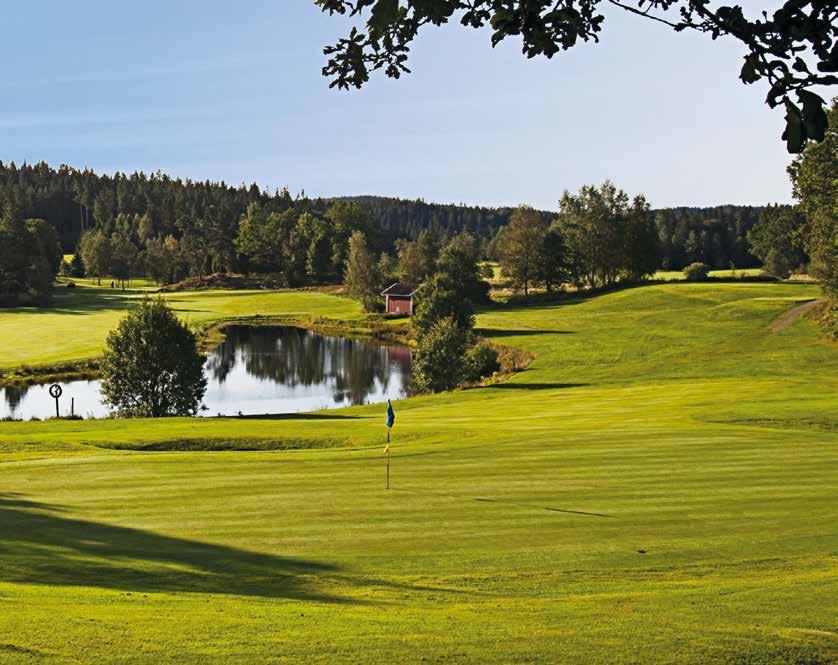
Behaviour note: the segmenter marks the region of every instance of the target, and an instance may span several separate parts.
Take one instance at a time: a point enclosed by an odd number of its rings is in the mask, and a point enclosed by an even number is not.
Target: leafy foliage
[[[504,275],[512,279],[516,286],[522,289],[527,298],[531,284],[537,280],[539,268],[544,261],[543,243],[547,233],[548,224],[537,212],[529,208],[521,207],[512,214],[509,224],[500,232],[496,245],[498,257]]]
[[[807,224],[803,232],[804,244],[811,261],[810,269],[812,274],[821,279],[827,291],[838,297],[838,98],[834,98],[829,115],[829,129],[823,142],[808,144],[802,154],[789,167],[795,197],[799,200],[801,209],[806,216]]]
[[[658,235],[658,266],[665,270],[679,270],[693,262],[704,262],[716,269],[724,269],[732,265],[741,268],[751,268],[760,266],[759,260],[752,254],[748,239],[748,233],[756,224],[763,209],[758,207],[725,205],[709,208],[698,208],[680,207],[653,211],[655,227]]]
[[[808,259],[804,249],[803,233],[805,225],[805,219],[801,213],[790,206],[773,206],[765,209],[760,216],[760,220],[748,236],[753,253],[761,259],[765,270],[772,275],[783,278],[788,278],[796,268],[804,266]]]
[[[415,311],[411,323],[418,338],[428,333],[437,322],[444,320],[451,320],[459,329],[468,333],[472,330],[475,321],[473,304],[457,285],[447,275],[438,273],[422,284],[415,294]]]
[[[786,127],[783,137],[790,152],[800,152],[807,139],[822,141],[827,124],[823,101],[812,89],[817,86],[838,84],[838,5],[821,0],[784,0],[773,13],[765,12],[755,17],[747,16],[739,5],[723,5],[713,8],[708,0],[479,0],[314,0],[325,13],[354,16],[368,15],[363,31],[353,26],[349,35],[323,51],[329,57],[322,74],[332,79],[331,88],[361,88],[369,79],[370,72],[381,69],[392,79],[406,73],[410,47],[424,26],[443,26],[456,16],[464,27],[490,29],[492,47],[511,36],[521,36],[523,54],[528,58],[543,56],[549,58],[582,42],[597,41],[605,19],[600,5],[609,4],[639,17],[658,22],[679,32],[689,30],[708,34],[713,40],[726,35],[739,41],[748,50],[739,77],[746,85],[765,79],[770,87],[765,103],[773,108],[783,104],[786,110]]]
[[[269,195],[255,186],[232,188],[222,183],[197,183],[160,174],[104,175],[62,167],[56,170],[44,164],[16,166],[0,164],[0,207],[12,206],[17,219],[42,218],[54,229],[63,247],[84,259],[87,276],[128,278],[140,274],[166,284],[206,277],[218,271],[270,273],[272,281],[285,285],[335,282],[343,275],[351,232],[363,230],[371,252],[399,254],[399,269],[393,268],[391,255],[384,259],[391,283],[399,278],[417,284],[435,271],[441,248],[462,232],[472,237],[480,257],[495,256],[500,230],[507,224],[513,210],[437,204],[380,197],[358,197],[324,200],[291,197],[285,189]],[[759,261],[748,251],[746,234],[756,221],[760,209],[740,206],[722,206],[714,208],[676,208],[654,212],[658,235],[657,266],[675,270],[697,259],[718,268],[757,266]],[[561,275],[539,277],[551,289]],[[555,213],[536,211],[547,224],[553,222]],[[557,243],[546,256],[556,258],[561,248]],[[541,270],[556,270],[562,264],[541,265]]]
[[[44,221],[39,219],[21,220],[19,208],[11,200],[6,203],[0,219],[0,306],[15,306],[21,304],[42,303],[46,301],[51,293],[53,280],[59,269],[62,261],[62,253],[54,229]]]
[[[684,275],[688,281],[706,281],[710,271],[710,267],[703,263],[695,262],[684,268]]]
[[[436,263],[436,270],[447,277],[449,281],[457,285],[459,292],[475,306],[489,302],[488,285],[482,278],[480,266],[481,255],[479,245],[476,239],[467,232],[453,237],[445,246],[440,253]]]
[[[484,343],[480,343],[475,345],[467,351],[464,367],[464,380],[475,382],[485,377],[489,377],[500,369],[499,354],[494,348]]]
[[[204,358],[198,351],[195,336],[161,298],[153,300],[146,299],[123,319],[117,328],[108,335],[107,346],[101,361],[102,380],[101,391],[105,402],[114,408],[119,415],[125,417],[155,417],[197,415],[207,384],[203,371]]]
[[[398,256],[399,274],[401,280],[409,284],[419,284],[429,276],[434,273],[439,252],[439,239],[432,231],[425,229],[419,233],[418,237],[415,241],[401,240],[396,242]]]
[[[560,202],[559,225],[568,239],[575,264],[572,271],[577,281],[591,288],[612,285],[621,279],[638,280],[654,272],[658,264],[656,256],[656,233],[651,218],[649,205],[641,194],[632,199],[623,191],[618,189],[607,180],[601,187],[584,186],[577,195],[565,192]]]
[[[421,391],[439,392],[453,389],[464,379],[464,359],[467,343],[467,335],[454,318],[442,318],[431,322],[418,338],[418,346],[413,358],[413,374],[416,385]]]
[[[376,311],[382,286],[381,278],[375,258],[368,248],[365,236],[361,231],[355,231],[352,235],[349,242],[349,254],[346,264],[345,281],[350,295],[360,301],[367,311]]]

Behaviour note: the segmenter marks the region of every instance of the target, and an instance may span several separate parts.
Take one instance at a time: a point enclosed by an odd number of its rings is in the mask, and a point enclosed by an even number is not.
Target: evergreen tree
[[[543,237],[536,264],[536,275],[539,282],[543,283],[548,293],[561,288],[563,284],[573,280],[569,252],[563,235],[558,225],[553,225],[547,231]]]
[[[361,302],[367,311],[375,311],[380,301],[380,281],[375,260],[367,245],[365,235],[360,231],[355,231],[350,238],[348,255],[345,274],[345,281],[349,294]]]

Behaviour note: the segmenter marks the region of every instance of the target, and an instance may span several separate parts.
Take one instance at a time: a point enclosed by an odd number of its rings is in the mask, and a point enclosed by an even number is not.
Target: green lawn
[[[765,274],[762,268],[754,268],[752,269],[720,270],[712,270],[707,274],[712,278],[729,279],[733,278],[750,277],[757,277]],[[660,270],[653,275],[653,279],[663,281],[681,281],[686,279],[683,271],[666,271]]]
[[[0,342],[3,346],[0,355],[0,371],[24,365],[34,366],[59,364],[89,359],[100,356],[108,332],[116,326],[128,307],[150,294],[150,285],[140,282],[125,292],[105,286],[96,287],[94,280],[74,280],[79,286],[72,290],[63,285],[56,288],[53,306],[45,309],[27,308],[0,311]],[[258,291],[199,291],[162,294],[183,319],[191,323],[206,324],[223,319],[256,314],[307,318],[325,316],[341,319],[360,318],[362,309],[353,301],[324,293],[308,291]]]
[[[320,662],[825,663],[838,657],[838,448],[838,348],[822,341],[815,326],[803,318],[777,334],[768,331],[772,321],[799,300],[819,295],[812,285],[673,283],[632,289],[558,305],[496,308],[478,317],[483,333],[538,354],[530,369],[497,386],[396,403],[392,491],[384,491],[383,409],[380,405],[276,419],[1,423],[0,437],[0,662],[167,662],[216,663]],[[352,303],[315,293],[245,294],[176,294],[180,308],[212,315],[234,305],[327,311],[340,319],[352,314]],[[122,446],[185,446],[193,443],[309,447],[293,450],[213,452],[125,451]],[[13,314],[17,326],[33,335],[37,315]]]

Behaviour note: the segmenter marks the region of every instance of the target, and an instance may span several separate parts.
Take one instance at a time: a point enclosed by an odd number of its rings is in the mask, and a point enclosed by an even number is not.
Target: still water
[[[327,336],[292,327],[262,326],[232,326],[225,329],[226,340],[208,354],[204,372],[209,382],[203,402],[207,408],[201,415],[250,415],[300,412],[379,402],[406,396],[411,374],[411,353],[408,347],[382,345],[371,341]],[[55,415],[55,404],[48,392],[48,385],[34,385],[24,387],[0,388],[0,418],[10,416],[21,419],[46,418]],[[75,399],[75,413],[84,416],[107,417],[108,409],[101,401],[98,381],[71,381],[60,384],[63,389],[60,405],[61,415],[69,415],[71,398]]]

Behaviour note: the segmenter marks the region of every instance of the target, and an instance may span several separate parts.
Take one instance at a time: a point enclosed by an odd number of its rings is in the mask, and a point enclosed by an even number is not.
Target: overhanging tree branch
[[[493,47],[510,36],[521,37],[523,54],[529,58],[544,56],[548,58],[583,41],[598,41],[604,20],[600,7],[604,1],[633,15],[659,23],[679,32],[688,29],[709,34],[713,40],[725,35],[737,39],[748,49],[739,77],[746,85],[765,79],[770,86],[765,103],[773,108],[782,105],[786,108],[786,129],[783,136],[790,152],[799,152],[808,140],[822,141],[827,124],[824,101],[812,88],[838,84],[838,4],[833,0],[780,0],[774,13],[762,12],[758,18],[747,17],[739,5],[710,6],[710,0],[314,0],[323,12],[359,17],[369,13],[364,28],[353,27],[349,35],[323,51],[329,57],[322,74],[331,79],[331,86],[343,89],[363,87],[372,72],[382,68],[388,77],[397,78],[410,71],[407,65],[410,46],[424,25],[443,25],[456,16],[464,27],[490,28]],[[678,20],[669,19],[667,12],[677,12]]]

